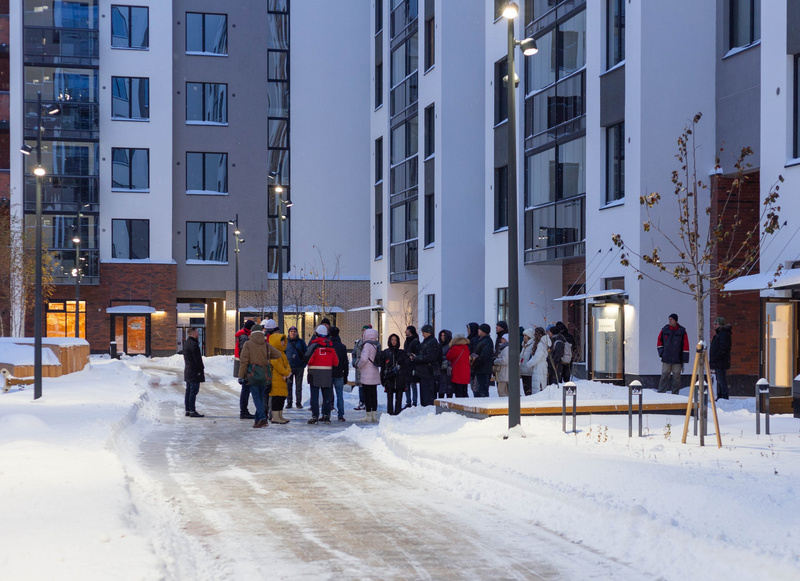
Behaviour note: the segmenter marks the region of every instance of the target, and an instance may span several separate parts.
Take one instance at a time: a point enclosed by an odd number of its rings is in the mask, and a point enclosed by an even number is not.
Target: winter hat
[[[558,331],[556,326],[555,325],[551,325],[547,327],[547,331],[551,333],[556,334]]]
[[[267,322],[262,322],[263,325],[267,331],[271,331],[276,330],[278,326],[276,322],[272,319],[269,319],[265,321]]]
[[[340,333],[340,331],[338,327],[332,326],[329,330],[329,336],[332,337],[339,337]]]
[[[326,318],[323,318],[321,322],[322,325],[329,325],[331,324],[330,319]]]
[[[424,333],[433,334],[434,330],[432,326],[428,324],[426,324],[421,327],[420,331]]]
[[[677,323],[678,321],[678,315],[674,313],[669,315],[669,318],[674,319]]]
[[[244,329],[251,330],[254,325],[255,325],[255,321],[251,320],[247,320],[244,324],[243,327]]]
[[[484,323],[480,325],[479,326],[479,330],[483,331],[487,335],[491,333],[491,328],[488,323]]]
[[[524,330],[523,334],[533,340],[535,331],[533,328],[529,328]]]
[[[293,330],[297,331],[297,327],[296,326],[292,326],[288,329],[289,331]]]
[[[362,332],[367,329],[371,329],[372,327],[371,323],[366,325],[362,326]]]
[[[496,326],[500,327],[505,331],[507,332],[508,330],[508,325],[506,321],[502,321],[502,320],[497,322]]]
[[[263,331],[263,327],[262,326],[258,324],[254,324],[251,329],[251,332],[261,332]]]
[[[715,323],[721,326],[726,324],[726,320],[724,317],[720,316],[715,319]]]
[[[319,336],[327,336],[328,334],[328,328],[324,325],[320,324],[315,330],[316,334]]]

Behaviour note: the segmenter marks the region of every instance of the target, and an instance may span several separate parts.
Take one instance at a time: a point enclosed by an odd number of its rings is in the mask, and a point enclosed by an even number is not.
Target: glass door
[[[129,355],[134,355],[141,354],[149,356],[150,336],[150,324],[149,315],[114,315],[112,318],[112,330],[113,340],[116,341],[118,352],[123,352]]]
[[[624,380],[624,327],[623,304],[590,304],[590,378],[600,380]]]
[[[764,325],[764,345],[765,377],[771,386],[784,387],[792,387],[792,382],[797,373],[797,343],[796,339],[797,327],[797,305],[793,302],[770,302],[765,302]]]

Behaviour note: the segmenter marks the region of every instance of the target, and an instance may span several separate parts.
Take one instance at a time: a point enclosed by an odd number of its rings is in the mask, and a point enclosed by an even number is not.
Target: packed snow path
[[[143,493],[162,505],[162,518],[171,519],[170,525],[155,528],[153,541],[166,562],[170,577],[184,579],[292,579],[307,575],[325,579],[642,579],[644,574],[570,542],[524,519],[483,506],[450,498],[447,492],[411,479],[408,474],[389,469],[349,439],[340,437],[351,422],[309,426],[307,408],[285,413],[292,423],[254,430],[250,420],[238,420],[238,391],[218,380],[202,384],[197,406],[205,418],[183,417],[183,384],[173,368],[142,368],[151,378],[151,404],[157,406],[157,417],[139,445],[137,467],[145,472],[131,477],[148,483]],[[349,409],[348,416],[361,415]]]

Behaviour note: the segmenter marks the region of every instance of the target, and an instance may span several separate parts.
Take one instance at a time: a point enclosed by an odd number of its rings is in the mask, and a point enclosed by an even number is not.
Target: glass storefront
[[[764,341],[763,346],[765,366],[764,371],[764,376],[771,386],[784,387],[791,387],[793,379],[797,374],[797,341],[796,336],[798,327],[797,310],[797,302],[787,302],[769,301],[764,303]]]
[[[590,304],[590,378],[597,380],[624,380],[624,310],[622,304],[611,303],[607,304]]]

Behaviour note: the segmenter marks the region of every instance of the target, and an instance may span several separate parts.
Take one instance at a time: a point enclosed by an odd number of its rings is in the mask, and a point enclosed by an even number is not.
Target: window
[[[394,49],[391,54],[390,69],[390,115],[394,116],[418,101],[418,35],[414,34]]]
[[[46,312],[46,326],[45,337],[74,337],[76,308],[74,299],[73,301],[48,301]],[[79,319],[79,337],[86,339],[86,301],[79,301],[78,311]]]
[[[375,186],[374,190],[375,194],[375,238],[374,242],[375,246],[374,257],[376,260],[383,257],[383,186],[382,183]]]
[[[390,162],[392,166],[402,162],[418,153],[418,124],[416,116],[392,129],[391,134],[391,143]]]
[[[199,261],[206,262],[227,262],[227,242],[228,238],[227,227],[227,222],[187,222],[186,229],[186,254],[187,264]]]
[[[377,109],[382,106],[383,102],[383,62],[376,64],[375,69],[375,84],[374,88],[375,92],[375,101],[374,108]]]
[[[426,247],[434,243],[435,241],[435,197],[433,192],[425,193],[424,202],[424,208],[425,212],[424,219],[424,243]]]
[[[607,68],[610,69],[625,59],[625,0],[607,0]]]
[[[425,294],[426,316],[426,322],[433,327],[436,328],[436,319],[435,315],[436,311],[435,306],[435,294]]]
[[[494,0],[494,20],[497,20],[502,17],[504,8],[508,0]]]
[[[228,184],[227,153],[210,153],[186,152],[186,190],[188,194],[228,194]]]
[[[625,290],[625,279],[623,275],[619,277],[610,277],[604,279],[604,290]]]
[[[424,41],[425,43],[424,58],[425,69],[426,71],[435,65],[435,20],[434,16],[432,16],[425,21],[425,34]]]
[[[625,140],[624,123],[620,123],[607,128],[606,133],[606,204],[625,198],[625,186],[624,182],[625,170]]]
[[[497,313],[496,321],[508,321],[508,290],[507,286],[502,288],[497,288],[496,291]]]
[[[730,0],[730,49],[734,48],[747,46],[755,42],[760,39],[760,0]]]
[[[375,140],[375,177],[374,182],[377,183],[383,181],[383,138],[381,137]]]
[[[126,6],[111,6],[111,25],[112,33],[111,46],[117,48],[149,49],[149,11],[148,7]]]
[[[424,113],[425,133],[424,140],[425,138],[425,144],[424,153],[426,158],[429,157],[435,153],[435,106],[432,104],[426,108]]]
[[[186,17],[186,53],[193,53],[212,54],[219,55],[227,55],[227,15],[221,14],[208,14],[187,12]]]
[[[496,231],[508,227],[508,165],[495,169],[494,190],[494,230]]]
[[[139,260],[149,258],[149,220],[143,219],[112,219],[112,258],[118,259]]]
[[[507,57],[495,63],[495,124],[498,124],[508,119],[508,89],[507,84],[504,80],[508,73]]]
[[[386,0],[375,0],[375,34],[383,30],[383,5]]]
[[[143,120],[149,119],[149,79],[145,78],[119,77],[112,77],[112,118],[116,119]]]
[[[392,282],[399,282],[416,279],[418,266],[418,203],[416,198],[391,207],[391,233],[390,278]]]
[[[796,158],[800,157],[800,55],[795,55],[794,60],[794,124],[793,147],[793,157]]]
[[[268,190],[268,273],[278,273],[279,249],[282,253],[282,266],[285,273],[289,271],[290,265],[289,247],[291,238],[290,233],[290,208],[285,204],[280,204],[279,200],[286,202],[290,200],[288,189],[284,187],[281,191],[271,186]],[[278,231],[279,226],[281,230],[281,235],[279,240]]]
[[[186,101],[187,105],[186,114],[187,123],[210,124],[227,124],[228,120],[227,93],[227,84],[211,83],[186,83]]]
[[[149,149],[112,148],[112,189],[138,191],[149,191]]]

